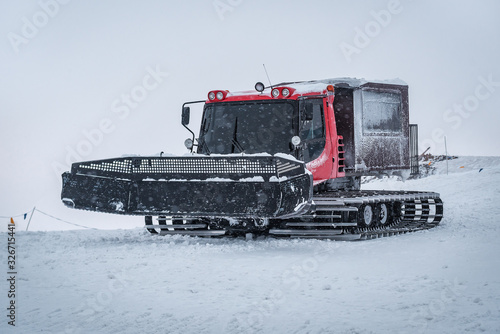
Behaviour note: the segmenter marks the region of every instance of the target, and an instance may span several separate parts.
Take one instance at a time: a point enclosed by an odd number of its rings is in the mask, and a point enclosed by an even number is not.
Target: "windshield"
[[[271,154],[282,153],[292,154],[291,138],[296,134],[294,123],[295,106],[293,102],[281,101],[262,101],[248,102],[238,103],[223,103],[206,105],[201,127],[198,152],[206,154],[255,153],[267,153]]]

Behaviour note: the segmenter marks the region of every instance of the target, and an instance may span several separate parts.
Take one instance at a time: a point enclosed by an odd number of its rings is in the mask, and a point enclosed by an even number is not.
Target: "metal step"
[[[365,199],[357,198],[349,198],[329,199],[313,198],[313,202],[317,205],[325,205],[342,206],[346,204],[363,204],[365,201]]]
[[[286,226],[293,227],[353,227],[357,226],[357,222],[351,223],[340,222],[338,223],[333,222],[335,223],[328,222],[330,223],[312,222],[290,222],[285,224]]]
[[[159,217],[154,220],[156,220],[161,222],[164,221],[183,221],[183,220],[188,221],[197,220],[201,218],[189,217],[180,217],[176,218],[168,217]]]
[[[332,211],[351,212],[357,212],[358,210],[358,208],[354,207],[350,207],[346,206],[342,207],[325,207],[317,206],[316,209],[316,211]]]
[[[343,217],[340,215],[319,215],[313,214],[311,215],[302,215],[298,217],[301,219],[339,219]]]
[[[326,205],[339,206],[343,206],[345,205],[343,201],[341,200],[323,199],[321,199],[313,198],[313,202],[317,205]]]

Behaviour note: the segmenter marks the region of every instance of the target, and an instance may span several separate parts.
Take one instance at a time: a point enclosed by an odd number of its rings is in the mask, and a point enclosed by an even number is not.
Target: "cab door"
[[[300,101],[299,106],[301,113],[301,121],[299,130],[299,134],[302,144],[302,158],[306,165],[307,169],[313,173],[314,185],[318,184],[330,178],[333,165],[331,157],[332,155],[332,147],[330,139],[330,129],[328,128],[330,124],[326,118],[331,116],[324,98],[308,98]]]

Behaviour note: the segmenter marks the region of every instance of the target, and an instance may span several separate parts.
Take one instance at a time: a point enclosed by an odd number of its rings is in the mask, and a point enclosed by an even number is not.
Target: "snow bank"
[[[445,206],[445,217],[441,225],[431,230],[387,238],[358,242],[337,242],[317,240],[287,240],[268,238],[248,242],[242,239],[208,239],[177,236],[154,237],[141,228],[113,231],[91,230],[44,232],[17,232],[18,294],[18,321],[15,330],[0,321],[0,333],[32,333],[44,331],[51,333],[380,333],[495,333],[500,329],[500,245],[498,241],[500,236],[500,157],[490,158],[461,158],[450,163],[447,176],[444,162],[438,164],[437,175],[404,183],[391,180],[377,180],[363,186],[369,188],[429,190],[441,193]],[[0,232],[1,248],[5,249],[7,234]],[[0,289],[7,291],[6,280],[1,280]],[[0,254],[2,263],[6,263],[6,251]]]

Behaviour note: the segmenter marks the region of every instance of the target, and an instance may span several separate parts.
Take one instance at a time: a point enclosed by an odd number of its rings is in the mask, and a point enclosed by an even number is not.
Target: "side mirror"
[[[183,107],[182,114],[182,125],[186,126],[187,125],[189,124],[190,118],[190,107]]]

